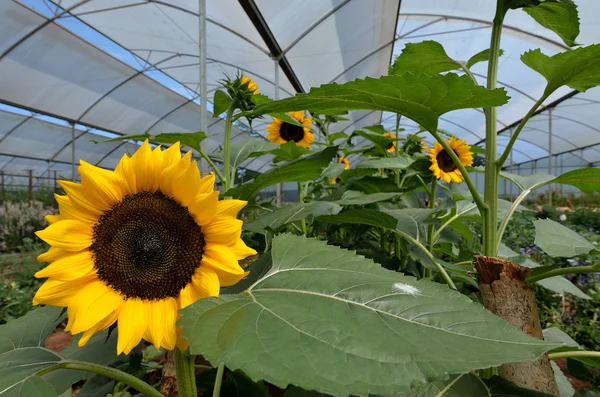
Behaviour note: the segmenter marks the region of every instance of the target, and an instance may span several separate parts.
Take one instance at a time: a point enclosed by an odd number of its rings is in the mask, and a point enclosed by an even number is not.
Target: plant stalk
[[[224,188],[225,193],[232,187],[231,184],[230,155],[230,147],[231,135],[233,120],[234,106],[234,102],[232,102],[227,111],[226,115],[224,137],[223,161],[224,165],[223,175],[225,179],[222,183]]]
[[[502,241],[503,235],[509,222],[513,215],[516,210],[520,204],[531,191],[531,189],[527,189],[522,191],[512,204],[508,211],[502,220],[497,232],[496,251],[500,245]]]
[[[302,182],[298,182],[297,184],[298,196],[298,200],[299,204],[304,202],[304,195]],[[303,218],[300,220],[302,232],[304,236],[307,236],[307,227],[306,220],[307,219]]]
[[[218,367],[212,396],[215,397],[219,397],[222,383],[225,365],[223,363],[218,365]]]
[[[218,177],[221,184],[224,184],[224,178],[220,171],[219,170],[216,165],[209,156],[202,151],[200,150],[199,152],[202,157],[208,162],[212,169]]]
[[[132,375],[114,368],[93,363],[74,361],[69,361],[56,364],[46,368],[36,373],[37,376],[41,376],[59,369],[64,369],[79,370],[94,373],[123,383],[135,389],[147,397],[164,397],[161,393],[153,387],[142,380]]]
[[[590,266],[582,266],[561,268],[552,270],[545,273],[534,276],[529,277],[525,278],[528,283],[539,281],[548,278],[561,275],[570,274],[587,273],[591,273],[596,272],[600,270],[600,263]]]
[[[401,116],[400,114],[396,114],[396,120],[395,133],[396,139],[398,139]],[[395,182],[397,187],[400,187],[400,170],[395,170]],[[399,148],[398,141],[396,141],[395,148],[395,156],[398,157],[399,155]]]
[[[484,192],[484,201],[488,208],[487,214],[482,214],[483,220],[483,254],[487,256],[496,256],[497,252],[496,240],[498,204],[498,181],[500,168],[497,163],[497,110],[494,106],[485,109],[486,127],[485,179]],[[502,1],[498,0],[492,30],[490,46],[490,53],[488,65],[487,82],[487,89],[492,90],[496,88],[497,82],[498,62],[500,53],[501,31],[502,33],[503,22],[507,9],[501,5]]]
[[[548,353],[548,358],[552,360],[556,360],[562,358],[577,358],[581,357],[600,358],[600,352],[596,351],[566,351],[564,352]]]
[[[432,176],[431,191],[429,196],[429,200],[428,207],[431,209],[435,208],[435,206],[437,195],[437,178],[434,176]],[[435,226],[432,222],[428,227],[428,231],[427,238],[428,248],[430,252],[433,252],[434,238]],[[431,277],[431,273],[428,268],[424,268],[423,277]]]
[[[181,397],[196,397],[197,393],[195,379],[195,356],[182,351],[178,348],[175,348],[174,357],[179,395]]]

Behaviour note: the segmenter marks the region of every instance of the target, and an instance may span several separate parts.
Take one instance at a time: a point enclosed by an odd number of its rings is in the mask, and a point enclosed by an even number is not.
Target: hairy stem
[[[302,182],[298,182],[297,184],[298,194],[298,202],[303,204],[304,200],[304,195]],[[306,220],[307,219],[303,218],[300,220],[302,232],[304,236],[307,236],[307,227]]]
[[[400,114],[396,114],[396,121],[395,132],[396,138],[398,138],[399,132],[399,128],[400,124],[401,116]],[[395,170],[395,182],[397,187],[400,187],[400,174],[399,170]],[[395,156],[398,157],[399,155],[399,147],[398,142],[396,142],[395,147]]]
[[[548,278],[556,276],[568,274],[587,273],[591,273],[596,272],[600,270],[600,263],[590,266],[582,266],[561,268],[552,270],[545,273],[533,276],[527,277],[526,280],[528,283],[539,281]]]
[[[41,376],[59,369],[64,369],[79,370],[98,374],[123,383],[137,390],[144,395],[148,397],[163,397],[162,394],[153,387],[142,380],[132,375],[114,368],[93,363],[74,361],[66,361],[51,366],[39,371],[36,375]]]
[[[179,394],[180,397],[196,397],[197,393],[195,379],[195,356],[182,351],[178,348],[175,348],[175,365],[177,378],[177,382]]]
[[[484,191],[484,200],[489,210],[483,215],[483,254],[489,256],[495,256],[497,252],[496,243],[497,218],[498,208],[498,181],[500,168],[497,164],[497,111],[495,107],[485,108],[486,128],[485,178]],[[500,45],[503,22],[507,10],[502,6],[500,1],[498,1],[492,29],[488,67],[487,82],[487,89],[492,90],[496,88],[497,83],[498,61],[500,53]]]
[[[220,171],[219,170],[216,165],[209,156],[202,151],[199,151],[200,155],[207,161],[219,179],[220,183],[224,185],[224,178]]]
[[[428,207],[431,209],[435,208],[436,199],[437,193],[437,180],[435,176],[432,176],[431,191],[429,196],[429,200]],[[435,226],[432,222],[428,227],[427,240],[429,251],[431,252],[433,251],[434,239]],[[430,277],[431,273],[428,268],[424,268],[423,277]]]
[[[223,174],[225,178],[223,182],[224,190],[226,193],[232,186],[230,164],[230,147],[231,133],[233,121],[234,103],[233,101],[227,111],[225,123],[224,140],[224,147],[223,151],[224,159],[223,158],[224,166]]]

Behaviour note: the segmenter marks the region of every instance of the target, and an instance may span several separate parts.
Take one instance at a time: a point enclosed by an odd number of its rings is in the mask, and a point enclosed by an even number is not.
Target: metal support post
[[[200,119],[200,131],[207,133],[207,75],[206,71],[207,59],[207,48],[206,25],[206,0],[199,0],[199,73]],[[200,162],[200,170],[203,175],[208,174],[208,163],[203,157]],[[200,150],[206,154],[206,143],[203,141],[200,146]]]

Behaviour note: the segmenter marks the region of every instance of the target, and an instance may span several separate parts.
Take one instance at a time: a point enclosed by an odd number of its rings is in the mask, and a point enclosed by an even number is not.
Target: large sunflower
[[[304,111],[286,113],[297,120],[303,127],[288,123],[277,118],[273,118],[273,122],[267,127],[266,131],[269,133],[267,138],[274,143],[283,144],[293,140],[298,146],[309,148],[314,140],[314,136],[308,127],[312,124],[312,117],[305,117]]]
[[[238,211],[246,205],[246,201],[234,200],[218,201],[219,192],[214,190],[214,174],[201,177],[195,161],[190,161],[191,151],[182,158],[179,142],[164,151],[159,147],[152,150],[147,141],[130,157],[125,154],[113,172],[80,161],[81,184],[61,180],[66,196],[57,196],[60,214],[47,220],[52,224],[36,234],[52,247],[37,259],[51,264],[34,275],[39,278],[48,278],[35,295],[33,303],[67,307],[68,319],[67,330],[74,334],[84,332],[78,344],[84,346],[94,333],[118,323],[117,353],[129,353],[143,338],[159,348],[173,349],[176,345],[184,350],[188,342],[177,337],[180,331],[175,324],[179,310],[204,297],[218,296],[220,287],[235,284],[248,274],[238,265],[238,260],[257,253],[240,239],[242,222],[236,219]]]
[[[337,161],[337,163],[342,164],[344,164],[344,170],[346,170],[350,169],[350,165],[349,161],[346,157],[338,156]],[[339,182],[339,177],[333,177],[331,183],[334,184],[338,184]]]
[[[396,149],[395,148],[395,144],[396,143],[392,142],[387,145],[386,150],[389,153],[394,153]],[[390,139],[394,141],[396,140],[396,135],[392,133],[387,132],[383,134],[383,136]]]
[[[444,149],[440,143],[436,141],[433,148],[430,148],[428,155],[432,164],[429,169],[431,170],[437,179],[443,179],[448,183],[452,182],[459,183],[463,181],[464,177],[449,155]],[[473,154],[470,150],[470,146],[463,140],[452,137],[446,141],[458,157],[461,163],[465,166],[470,166],[473,162]]]

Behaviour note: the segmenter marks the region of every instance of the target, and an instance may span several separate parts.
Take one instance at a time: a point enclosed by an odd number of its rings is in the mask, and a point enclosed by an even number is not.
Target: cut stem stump
[[[479,287],[481,292],[483,305],[492,312],[529,335],[543,340],[542,332],[535,298],[533,290],[526,285],[525,278],[529,274],[530,269],[499,258],[483,256],[474,256],[473,263],[480,276]],[[503,364],[498,369],[499,375],[521,387],[559,396],[559,391],[549,359],[546,354],[536,361]]]

